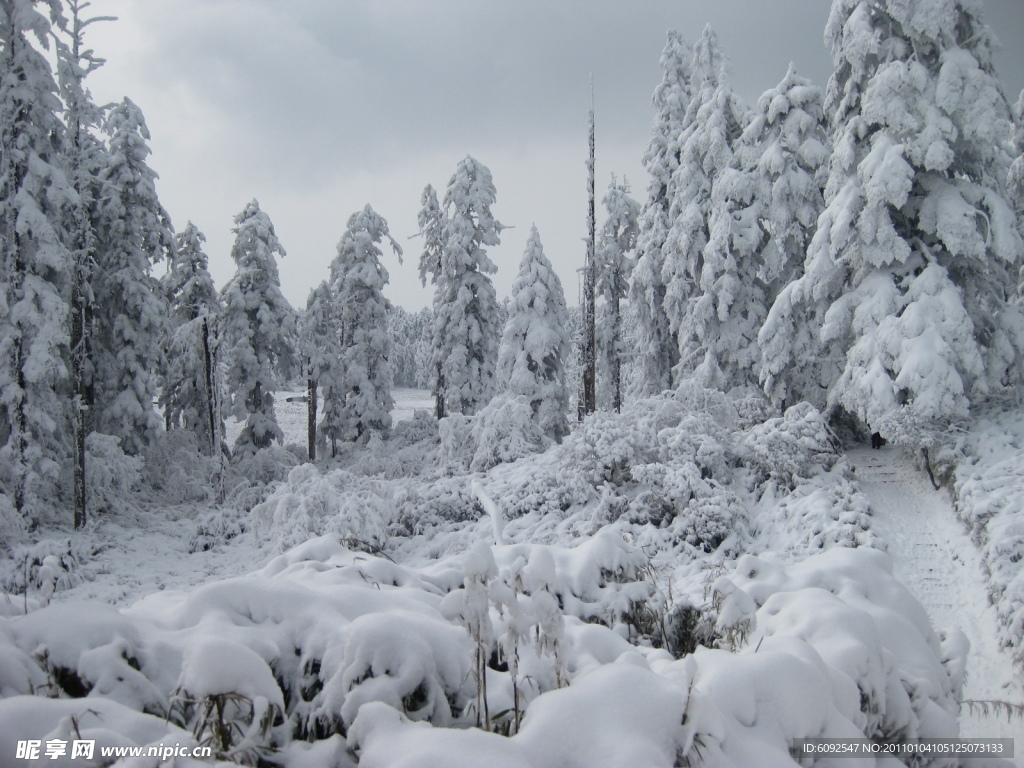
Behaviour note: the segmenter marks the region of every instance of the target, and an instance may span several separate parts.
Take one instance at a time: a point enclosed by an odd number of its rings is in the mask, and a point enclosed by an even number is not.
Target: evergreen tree
[[[493,216],[490,209],[497,197],[489,169],[468,155],[457,167],[445,194],[443,210],[445,220],[439,273],[436,278],[434,313],[434,355],[435,379],[433,384],[439,419],[449,413],[472,414],[488,401],[492,393],[494,373],[501,331],[500,308],[489,276],[498,270],[487,254],[485,246],[499,245],[502,226]]]
[[[389,233],[387,222],[368,205],[362,210],[352,215],[338,247],[338,253],[332,268],[340,322],[340,359],[345,381],[343,419],[345,439],[365,441],[372,432],[383,433],[391,428],[390,412],[394,404],[391,396],[392,374],[389,359],[390,346],[387,331],[387,316],[391,304],[383,297],[383,289],[390,279],[380,260],[383,251],[377,245],[387,238],[400,259],[402,250]]]
[[[886,436],[913,440],[917,429],[939,426],[967,415],[971,404],[1004,387],[1019,385],[1024,323],[1012,295],[1022,247],[1014,213],[1003,192],[1009,164],[1010,110],[993,70],[993,34],[982,22],[980,5],[966,0],[924,0],[911,4],[889,0],[836,0],[826,30],[836,68],[827,92],[826,110],[832,117],[834,140],[824,209],[808,252],[805,273],[793,290],[793,299],[823,313],[822,342],[843,354],[842,371],[829,392],[830,405],[843,407]]]
[[[726,65],[715,32],[708,26],[694,50],[694,68],[701,79],[688,109],[693,117],[680,149],[679,163],[673,174],[675,189],[669,212],[672,223],[664,248],[665,309],[679,346],[679,360],[675,373],[677,379],[697,372],[710,386],[726,386],[726,378],[721,369],[717,350],[707,342],[715,337],[714,323],[718,317],[727,317],[732,306],[738,279],[731,268],[721,240],[706,252],[711,236],[710,226],[715,203],[712,187],[732,162],[733,149],[750,120],[749,111],[731,89],[725,77]]]
[[[71,265],[64,224],[78,197],[60,167],[66,134],[59,117],[61,106],[50,66],[30,41],[30,35],[46,47],[51,23],[36,10],[33,0],[0,0],[0,446],[0,482],[20,520],[2,521],[14,525],[27,520],[38,520],[56,500],[61,467],[72,453],[68,440],[71,421],[67,403],[68,367],[68,273]],[[58,20],[60,7],[56,0],[46,3],[51,20]]]
[[[623,321],[621,304],[629,291],[629,277],[633,262],[628,255],[635,249],[639,231],[640,205],[629,196],[629,185],[625,181],[618,183],[613,175],[611,183],[603,198],[607,218],[601,232],[597,255],[596,293],[604,300],[598,311],[597,342],[600,365],[598,369],[598,404],[620,412],[622,403],[622,360],[627,351],[623,344]]]
[[[201,450],[208,455],[217,455],[223,438],[218,326],[221,309],[219,297],[208,268],[208,259],[202,245],[206,238],[190,220],[182,232],[176,234],[176,247],[169,270],[163,282],[170,309],[167,359],[161,403],[164,409],[166,429],[182,428],[194,434]]]
[[[90,334],[93,310],[92,280],[95,266],[98,221],[97,202],[100,198],[100,172],[108,163],[105,148],[95,135],[102,126],[103,111],[93,103],[85,79],[105,62],[84,45],[85,28],[96,22],[114,20],[110,17],[83,18],[83,13],[92,5],[82,0],[67,0],[72,19],[66,29],[69,41],[55,35],[59,87],[64,104],[64,117],[68,138],[65,160],[72,185],[78,196],[68,228],[72,265],[70,280],[70,357],[72,380],[73,471],[75,528],[84,527],[87,516],[85,439],[90,430],[89,417],[92,406]]]
[[[656,110],[651,139],[642,161],[651,178],[648,188],[648,198],[641,217],[637,251],[638,256],[630,288],[630,304],[635,317],[637,330],[636,349],[640,372],[638,396],[657,394],[671,386],[671,373],[678,360],[678,345],[671,331],[665,310],[664,247],[671,224],[670,208],[675,196],[674,170],[678,167],[681,143],[690,125],[689,107],[692,99],[692,52],[689,46],[674,30],[669,30],[667,43],[660,60],[663,77],[653,96],[653,103]]]
[[[103,194],[100,204],[101,226],[93,285],[95,297],[94,311],[93,426],[97,431],[119,437],[124,450],[136,454],[144,448],[162,424],[152,406],[159,393],[158,372],[163,369],[162,342],[166,333],[167,304],[157,278],[152,275],[153,265],[173,253],[174,243],[168,215],[159,202],[155,187],[156,173],[147,165],[149,132],[140,109],[127,98],[110,110],[104,127],[109,136],[109,164],[102,172]]]
[[[226,353],[227,370],[226,385],[230,394],[232,412],[238,419],[245,418],[246,422],[234,445],[236,454],[247,455],[284,439],[276,418],[273,395],[295,371],[296,314],[281,292],[276,256],[284,256],[285,252],[277,238],[270,217],[261,210],[257,201],[253,200],[234,218],[236,239],[231,254],[237,266],[236,273],[222,291],[222,330]]]
[[[300,347],[307,378],[307,450],[310,461],[316,460],[318,439],[317,414],[321,380],[330,374],[332,370],[339,367],[339,326],[336,300],[328,282],[323,280],[319,286],[311,290],[307,300],[307,305],[300,322]],[[336,454],[336,443],[331,447]]]
[[[802,274],[806,251],[815,230],[817,218],[824,206],[822,195],[829,153],[821,90],[796,74],[792,65],[780,85],[764,93],[758,103],[758,113],[745,135],[740,149],[742,172],[753,186],[751,195],[763,232],[759,249],[761,264],[758,277],[764,283],[769,311],[757,338],[761,354],[760,380],[768,397],[781,407],[804,399],[824,408],[824,387],[831,366],[816,334],[822,318],[793,313],[790,285]]]
[[[565,372],[565,361],[569,353],[568,334],[569,319],[561,284],[544,252],[537,229],[533,227],[512,289],[497,368],[499,382],[507,383],[507,391],[514,396],[525,396],[531,405],[534,420],[547,436],[559,442],[568,432],[567,414],[568,400]]]
[[[428,184],[424,189],[421,198],[421,209],[418,214],[419,234],[424,238],[424,244],[419,263],[419,276],[423,285],[426,286],[428,279],[434,285],[441,268],[441,260],[444,244],[443,240],[444,234],[445,218],[433,186]]]

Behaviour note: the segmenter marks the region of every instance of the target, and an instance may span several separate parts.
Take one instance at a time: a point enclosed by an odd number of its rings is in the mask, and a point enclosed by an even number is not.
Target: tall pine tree
[[[842,355],[841,372],[829,391],[829,404],[844,408],[886,436],[912,441],[920,438],[919,430],[936,428],[967,415],[972,404],[1005,387],[1019,386],[1024,322],[1012,295],[1023,248],[1015,216],[1005,196],[1011,134],[1010,110],[992,66],[993,35],[982,19],[980,5],[966,0],[922,0],[913,4],[888,0],[836,0],[826,30],[835,68],[827,93],[826,110],[832,117],[834,140],[824,209],[808,252],[805,273],[793,291],[793,299],[823,312],[822,341]]]
[[[531,405],[534,419],[548,437],[560,442],[568,432],[567,414],[568,400],[565,372],[565,363],[569,352],[568,333],[569,319],[562,286],[550,262],[545,256],[537,228],[533,227],[513,286],[497,364],[498,379],[513,396],[525,396]]]
[[[91,4],[82,0],[67,0],[71,16],[66,30],[68,39],[55,35],[58,80],[64,105],[64,117],[68,138],[65,160],[69,177],[78,196],[68,228],[72,260],[70,280],[70,356],[72,383],[73,474],[75,521],[76,528],[84,527],[87,517],[86,482],[86,437],[90,430],[92,403],[91,331],[93,311],[92,283],[95,266],[99,220],[97,202],[100,198],[100,173],[109,164],[105,148],[96,136],[103,123],[103,111],[93,103],[85,82],[87,77],[105,62],[84,45],[85,30],[92,24],[113,19],[109,17],[83,17]]]
[[[226,381],[233,415],[246,422],[235,443],[235,455],[250,455],[276,441],[283,442],[283,433],[277,422],[274,404],[274,394],[294,372],[296,361],[296,313],[282,293],[276,257],[285,255],[269,216],[261,210],[257,201],[253,200],[235,218],[235,241],[231,254],[237,266],[235,274],[222,291],[223,312],[222,327],[227,368]]]
[[[598,405],[620,412],[623,399],[622,374],[622,363],[627,351],[624,347],[622,305],[628,293],[630,272],[633,264],[629,254],[635,249],[639,231],[640,205],[629,196],[629,184],[624,180],[620,183],[614,177],[604,196],[603,203],[608,214],[600,234],[597,249],[596,293],[604,302],[598,307],[597,324],[598,378],[597,385]]]
[[[29,40],[32,36],[45,48],[50,32],[50,21],[36,10],[34,0],[0,0],[0,446],[0,482],[19,518],[5,522],[11,525],[40,519],[57,500],[61,468],[70,455],[68,397],[68,273],[72,262],[63,225],[78,199],[61,167],[66,133],[58,115],[62,108],[49,64]],[[53,0],[45,4],[53,21],[59,18],[60,4]]]
[[[162,424],[152,406],[159,393],[158,372],[163,368],[162,351],[166,330],[167,302],[157,279],[153,275],[153,266],[173,253],[174,243],[169,217],[159,201],[155,187],[156,173],[147,165],[149,132],[140,109],[127,98],[110,110],[104,126],[109,138],[109,163],[101,174],[103,188],[100,210],[101,221],[93,286],[95,301],[93,316],[93,426],[96,431],[117,436],[126,452],[137,453],[147,446]]]
[[[434,388],[439,418],[451,413],[473,414],[489,400],[493,392],[495,367],[501,333],[500,309],[490,275],[498,269],[488,256],[485,246],[499,245],[502,226],[493,216],[490,209],[497,197],[490,170],[468,155],[458,166],[448,185],[443,206],[445,220],[439,273],[436,279],[434,310]]]
[[[689,110],[693,95],[692,76],[692,50],[677,32],[671,30],[661,58],[662,80],[654,92],[653,103],[656,110],[651,138],[642,161],[651,178],[648,188],[648,198],[641,217],[637,248],[638,255],[630,286],[630,305],[637,327],[637,375],[638,396],[655,394],[671,387],[671,373],[678,360],[678,347],[665,310],[664,247],[671,226],[670,209],[675,196],[674,172],[678,166],[681,144],[692,121],[692,116]]]
[[[681,145],[678,165],[673,174],[674,194],[669,211],[672,224],[665,242],[663,276],[666,284],[665,309],[679,346],[679,360],[675,373],[677,379],[697,372],[709,386],[726,386],[727,378],[721,369],[718,350],[712,342],[719,336],[715,328],[717,319],[728,318],[740,280],[732,268],[725,243],[717,242],[706,253],[711,237],[711,223],[716,201],[713,195],[714,185],[732,163],[734,147],[750,120],[749,111],[732,90],[726,79],[726,63],[715,32],[708,26],[694,50],[694,68],[700,79],[695,95],[689,106],[692,121]]]
[[[383,297],[383,289],[390,279],[388,273],[380,261],[382,254],[379,244],[386,238],[400,259],[402,250],[389,233],[387,222],[368,205],[363,210],[352,214],[338,247],[338,253],[331,273],[336,275],[334,287],[340,319],[340,358],[345,384],[342,414],[345,440],[365,441],[373,433],[386,433],[391,427],[390,413],[394,404],[391,396],[392,374],[389,358],[390,343],[387,332],[387,316],[391,304]]]
[[[201,450],[208,455],[218,455],[223,437],[218,327],[221,308],[219,297],[208,268],[208,258],[202,248],[206,238],[190,220],[182,232],[176,234],[176,249],[163,283],[170,309],[167,354],[161,403],[164,409],[166,429],[182,428],[194,434]]]

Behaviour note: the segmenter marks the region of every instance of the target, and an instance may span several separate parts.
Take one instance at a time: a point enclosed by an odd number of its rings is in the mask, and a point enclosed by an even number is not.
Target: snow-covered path
[[[966,700],[996,700],[1024,702],[1020,676],[1014,669],[1010,657],[996,642],[996,614],[988,602],[980,555],[955,516],[946,489],[935,491],[926,475],[918,471],[900,449],[888,447],[878,450],[856,449],[848,453],[861,487],[872,505],[875,532],[886,542],[896,575],[925,606],[937,631],[957,627],[967,635],[971,643],[964,694]],[[971,713],[965,706],[961,719],[962,737],[1015,737],[1016,764],[1024,767],[1024,721],[996,715],[986,717]]]

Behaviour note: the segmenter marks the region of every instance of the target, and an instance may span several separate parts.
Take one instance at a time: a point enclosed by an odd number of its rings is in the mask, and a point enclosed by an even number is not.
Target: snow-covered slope
[[[885,447],[879,450],[855,449],[848,454],[873,511],[873,529],[886,545],[897,577],[925,607],[936,630],[952,639],[952,633],[962,632],[970,647],[965,672],[964,701],[999,701],[1024,702],[1019,672],[1015,668],[1010,653],[997,642],[997,618],[989,599],[980,553],[955,515],[947,489],[935,490],[926,476],[915,468],[912,462],[899,448]],[[982,738],[1011,737],[1024,749],[1024,720],[997,715],[982,716],[979,705],[964,705],[961,714],[961,736]],[[1024,756],[1017,756],[1017,765],[1024,765]]]

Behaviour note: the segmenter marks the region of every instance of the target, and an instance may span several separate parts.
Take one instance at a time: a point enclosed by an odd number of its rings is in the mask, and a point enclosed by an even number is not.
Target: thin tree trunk
[[[317,382],[311,375],[307,380],[307,431],[308,457],[311,462],[316,460],[316,433],[317,411],[317,393],[318,387]]]

